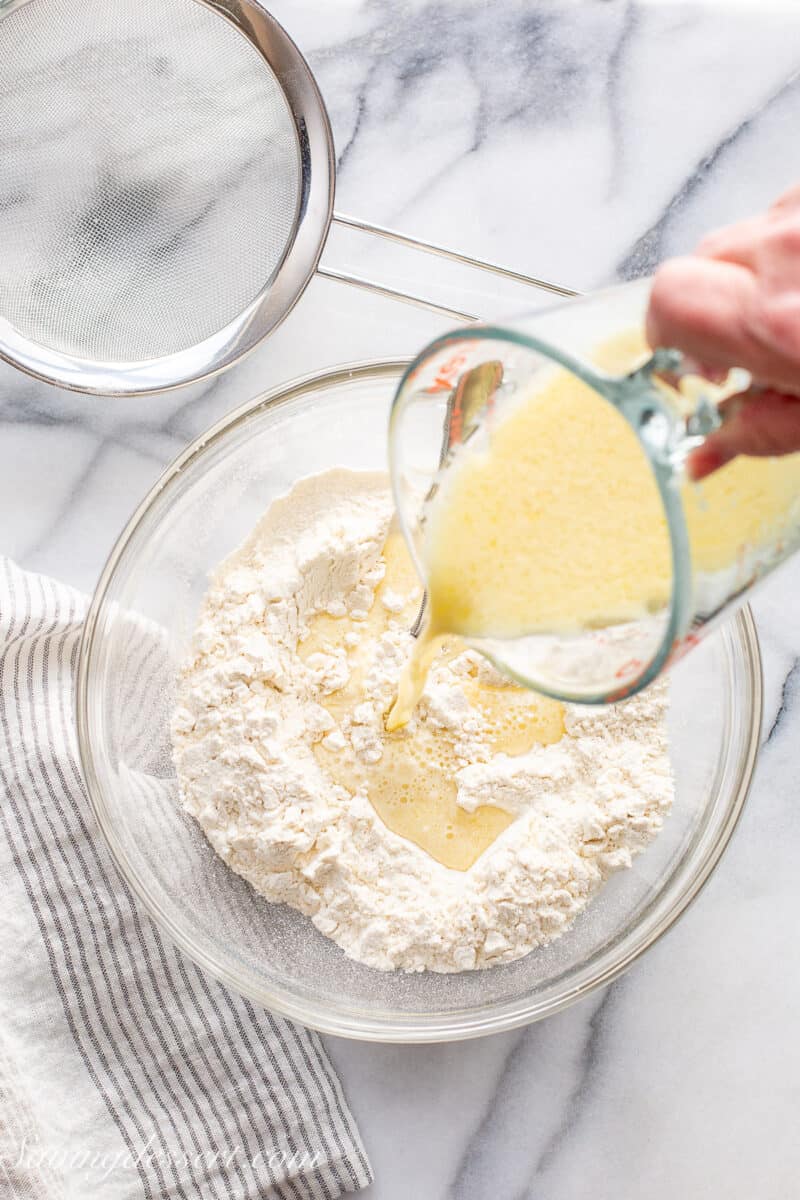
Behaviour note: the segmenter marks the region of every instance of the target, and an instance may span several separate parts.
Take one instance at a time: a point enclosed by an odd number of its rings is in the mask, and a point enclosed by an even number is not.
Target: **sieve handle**
[[[333,213],[332,222],[367,234],[494,274],[499,276],[558,296],[569,297],[577,295],[575,291],[536,277],[532,277],[490,261],[477,259],[443,246],[412,237],[399,231],[366,222],[345,214]],[[461,322],[479,322],[482,318],[431,301],[424,297],[392,288],[361,276],[318,265],[317,273],[324,277],[411,304]]]
[[[351,273],[325,267],[318,266],[316,273],[323,277],[410,304],[447,317],[459,322],[478,323],[482,318],[436,303],[418,295],[404,292]]]

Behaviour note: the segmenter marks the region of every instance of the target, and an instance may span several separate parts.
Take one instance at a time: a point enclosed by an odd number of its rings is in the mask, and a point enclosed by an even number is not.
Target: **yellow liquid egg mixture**
[[[471,812],[457,805],[456,772],[466,764],[458,754],[457,732],[426,721],[421,713],[412,726],[382,734],[382,758],[373,764],[359,760],[348,744],[344,749],[327,749],[322,741],[314,744],[314,753],[325,774],[352,793],[364,789],[377,813],[389,829],[414,843],[446,867],[465,872],[512,822],[513,815],[488,803]],[[307,633],[298,645],[298,654],[306,661],[315,653],[346,653],[349,675],[346,685],[318,699],[339,728],[345,727],[364,698],[364,680],[378,641],[394,621],[404,630],[411,627],[421,599],[421,586],[402,536],[393,526],[382,551],[386,571],[365,621],[319,614],[310,619]],[[489,754],[522,755],[536,745],[557,742],[564,733],[563,708],[558,703],[511,684],[485,682],[476,671],[465,675],[462,692],[473,713],[480,717],[481,736]],[[467,648],[456,636],[437,644],[432,658],[453,659]],[[390,610],[383,602],[386,593],[405,598],[402,611]]]
[[[561,633],[617,625],[664,609],[670,599],[672,584],[671,544],[662,502],[648,460],[632,428],[616,409],[568,372],[554,369],[544,384],[499,420],[478,450],[468,446],[445,473],[427,513],[422,543],[429,599],[428,624],[405,674],[388,727],[399,728],[413,711],[439,638],[445,635],[507,639],[538,633]],[[775,539],[795,517],[800,491],[800,454],[778,459],[737,458],[699,484],[683,483],[681,491],[695,573],[721,571],[736,564],[748,550]],[[647,352],[642,335],[630,331],[599,349],[594,361],[609,372],[621,373],[640,363]]]

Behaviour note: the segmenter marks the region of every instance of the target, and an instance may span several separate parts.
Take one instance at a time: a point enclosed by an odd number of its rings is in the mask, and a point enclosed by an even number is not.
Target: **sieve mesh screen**
[[[220,330],[246,308],[272,277],[293,238],[301,183],[299,149],[294,124],[280,84],[255,47],[223,17],[195,0],[29,0],[0,21],[0,313],[20,334],[50,349],[105,363],[144,361],[189,348]]]

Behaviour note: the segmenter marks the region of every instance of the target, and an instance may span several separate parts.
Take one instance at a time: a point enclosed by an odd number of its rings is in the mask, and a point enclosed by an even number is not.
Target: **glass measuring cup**
[[[651,281],[643,280],[535,312],[507,326],[475,326],[445,335],[427,346],[407,369],[395,396],[390,423],[390,467],[399,521],[423,580],[427,574],[424,528],[439,489],[461,456],[486,450],[500,421],[557,374],[570,373],[594,405],[611,405],[634,433],[658,494],[653,519],[661,524],[670,576],[662,602],[635,619],[566,628],[534,628],[517,637],[469,636],[465,639],[516,681],[559,699],[603,704],[635,693],[681,656],[759,580],[800,546],[800,453],[777,459],[736,459],[702,483],[690,483],[684,470],[689,453],[726,419],[720,401],[751,383],[747,371],[732,371],[723,387],[698,377],[677,350],[648,351],[641,332]],[[613,487],[615,459],[613,449],[598,466]],[[609,557],[622,552],[626,531],[622,527],[607,548]],[[559,550],[569,556],[572,531],[566,523]],[[531,495],[535,494],[536,478],[530,478]]]

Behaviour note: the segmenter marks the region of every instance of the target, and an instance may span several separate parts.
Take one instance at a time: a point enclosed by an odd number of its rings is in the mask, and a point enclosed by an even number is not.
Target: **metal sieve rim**
[[[33,377],[73,392],[118,397],[161,393],[215,376],[253,350],[292,310],[314,274],[323,250],[333,213],[335,182],[335,154],[330,120],[318,86],[302,54],[285,30],[258,0],[192,0],[232,24],[253,45],[275,77],[285,96],[297,138],[299,158],[299,185],[294,227],[283,255],[253,301],[215,334],[185,349],[147,361],[103,362],[57,351],[23,335],[0,313],[0,359]],[[8,0],[0,5],[0,22],[32,0]]]

